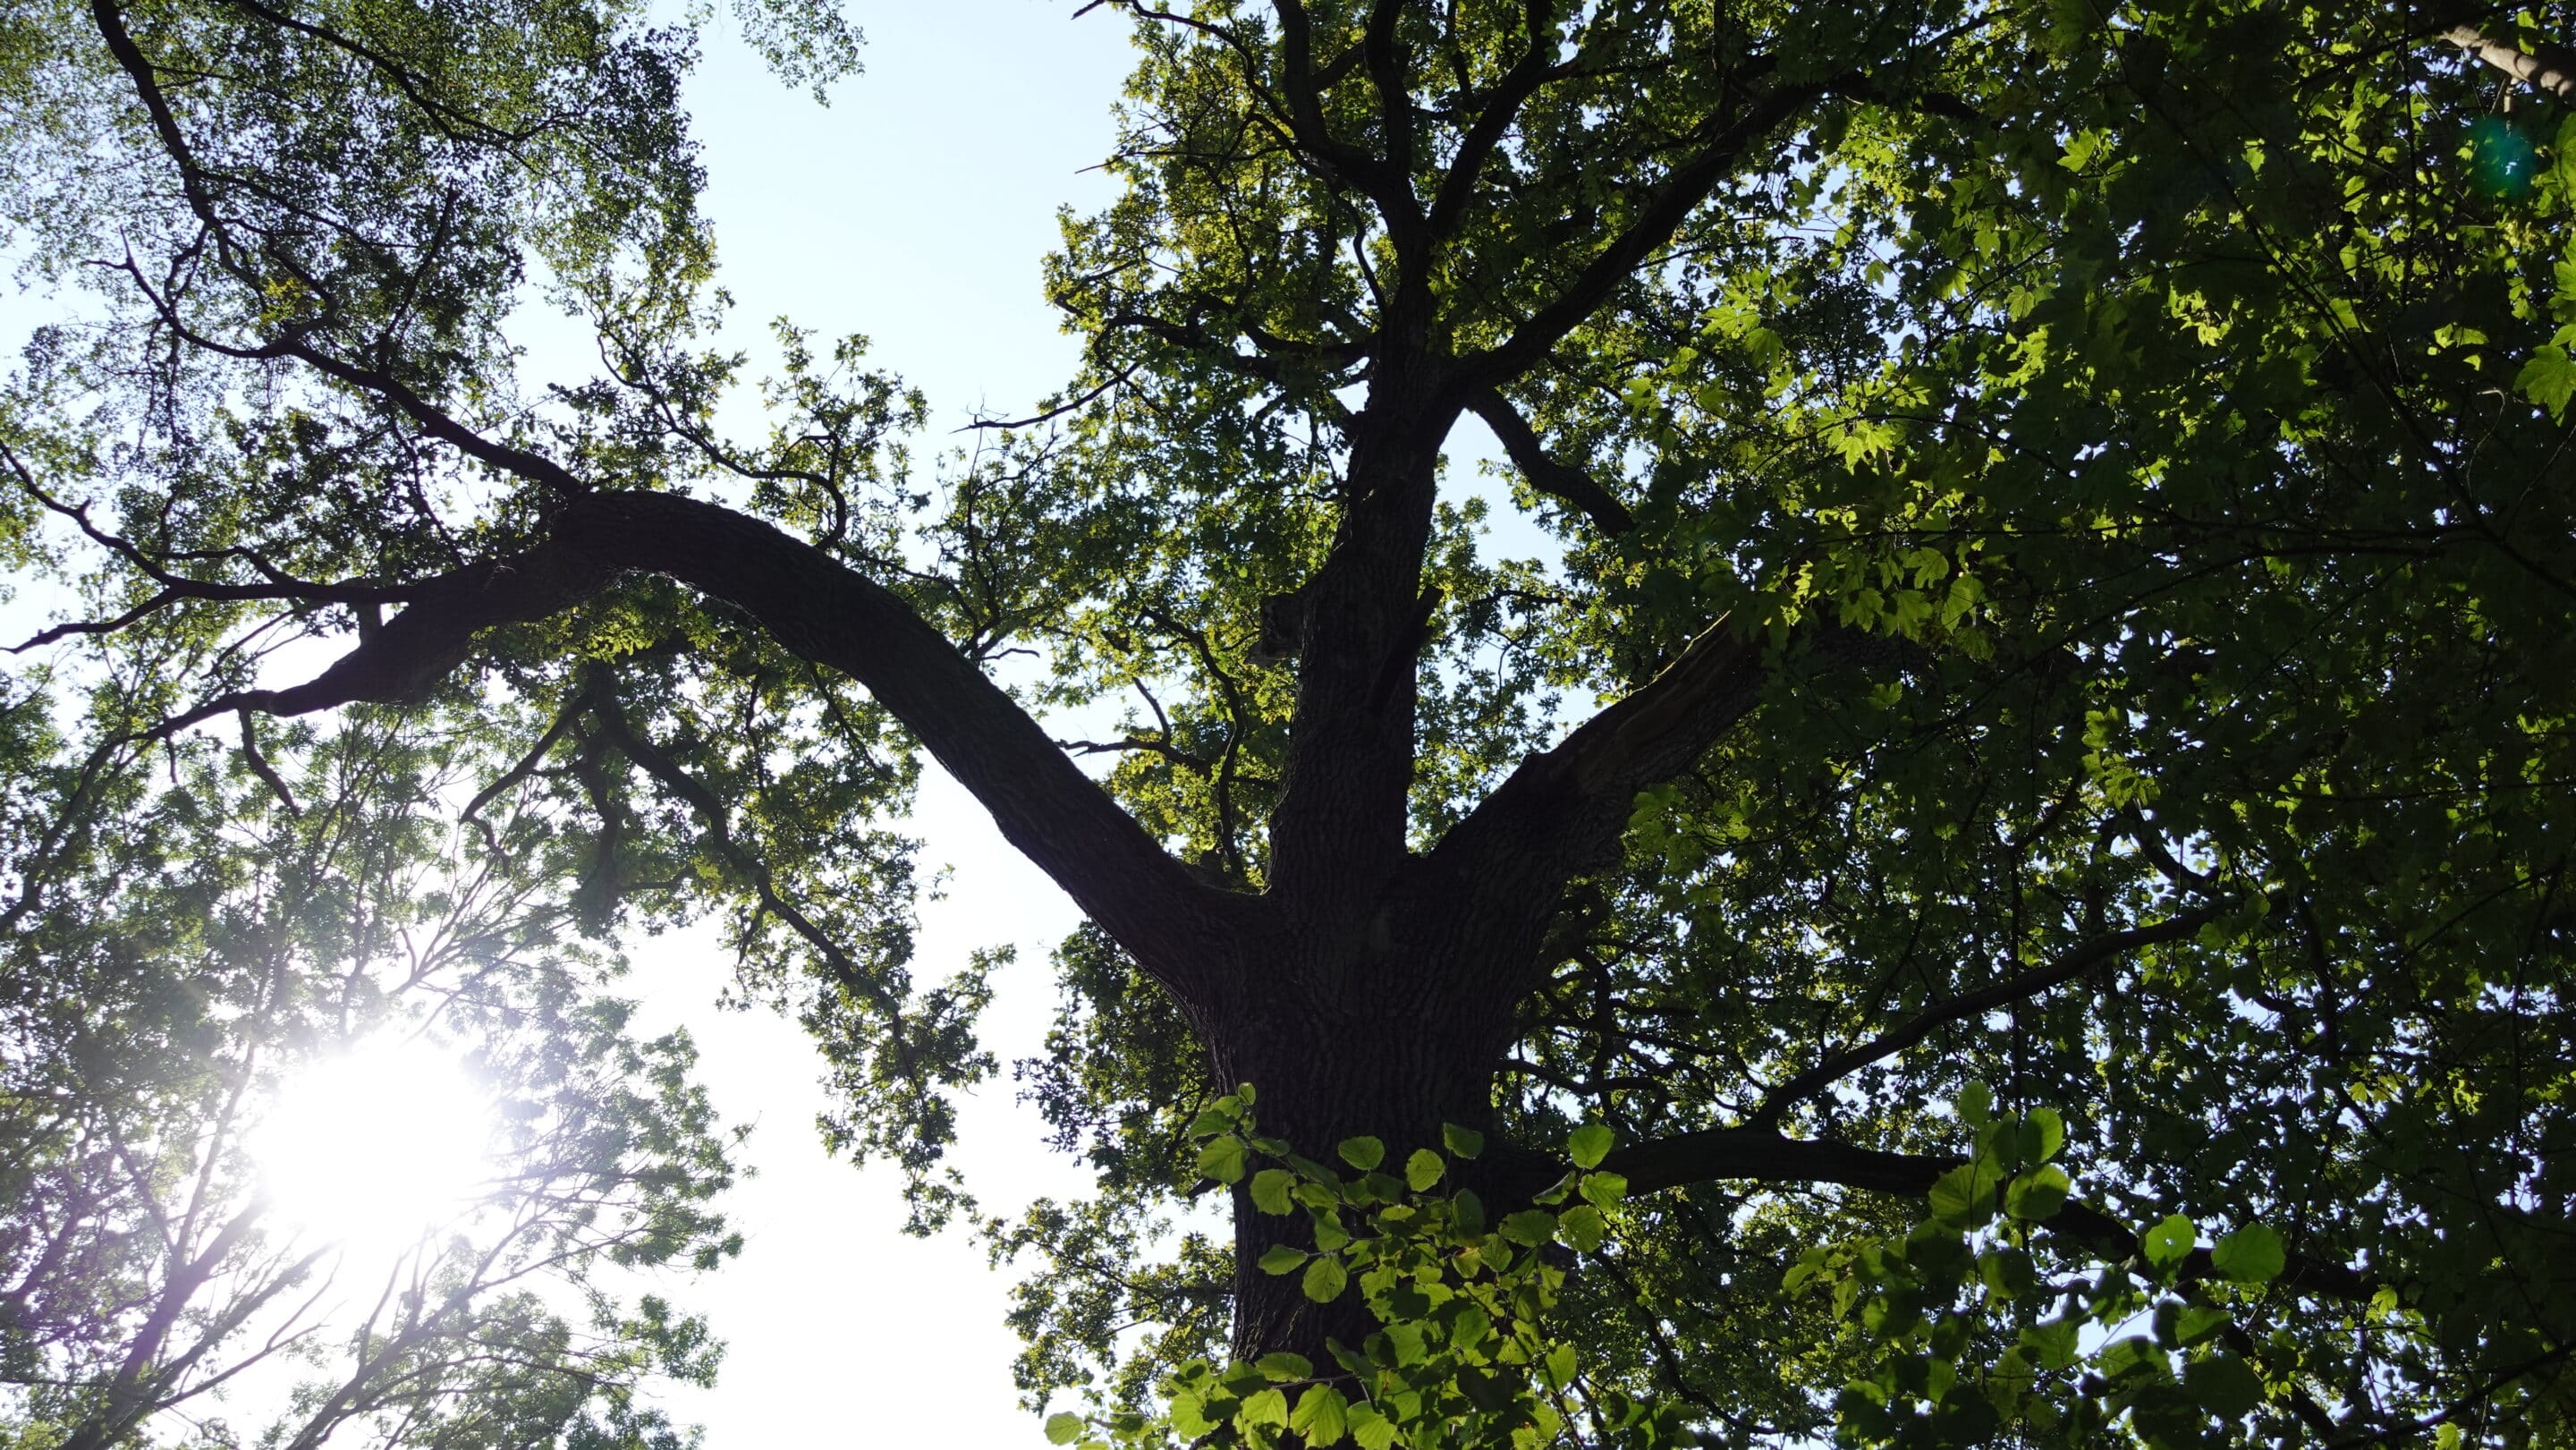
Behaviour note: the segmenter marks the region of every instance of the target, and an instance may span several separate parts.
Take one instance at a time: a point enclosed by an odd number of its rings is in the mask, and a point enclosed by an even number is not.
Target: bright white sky
[[[1039,261],[1056,240],[1059,206],[1096,207],[1112,194],[1097,166],[1113,140],[1110,108],[1133,61],[1124,21],[1104,9],[1077,21],[1062,0],[854,1],[866,37],[865,74],[838,87],[828,110],[776,84],[741,48],[713,38],[689,98],[711,183],[705,198],[747,346],[781,313],[827,338],[855,330],[872,337],[874,359],[927,391],[942,443],[971,409],[1022,410],[1069,378],[1077,353],[1040,296]],[[639,943],[629,989],[644,1000],[643,1031],[685,1023],[701,1046],[703,1076],[726,1118],[759,1123],[747,1155],[758,1171],[726,1204],[748,1243],[735,1265],[674,1295],[709,1316],[730,1347],[718,1388],[669,1398],[674,1418],[704,1424],[710,1450],[782,1446],[1043,1446],[1039,1420],[1018,1408],[1008,1369],[1018,1343],[1003,1323],[1008,1285],[962,1231],[925,1242],[904,1237],[896,1176],[825,1159],[813,1129],[820,1063],[798,1027],[775,1014],[714,1011],[727,966],[703,939]],[[1002,979],[987,1038],[1004,1062],[1037,1052],[1054,1000],[1046,954],[1077,919],[1067,898],[1001,841],[984,812],[942,776],[926,784],[916,827],[928,842],[924,861],[952,869],[945,899],[926,905],[917,974],[937,980],[979,946],[1016,943],[1022,964]],[[1073,1196],[1086,1185],[1073,1162],[1044,1148],[1041,1125],[1004,1074],[966,1106],[958,1160],[988,1208],[1014,1210],[1038,1195]]]

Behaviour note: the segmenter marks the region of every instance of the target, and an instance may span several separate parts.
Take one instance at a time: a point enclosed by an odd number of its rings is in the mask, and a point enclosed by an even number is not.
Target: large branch
[[[1198,883],[1092,780],[1083,774],[1012,698],[892,591],[764,521],[706,502],[660,493],[602,492],[573,501],[559,514],[558,539],[616,567],[664,574],[745,610],[788,650],[859,680],[991,814],[1007,840],[1055,880],[1089,916],[1158,977],[1179,986],[1221,961],[1215,934],[1227,894]]]
[[[422,701],[469,655],[479,633],[503,625],[551,617],[600,591],[615,571],[596,558],[557,541],[508,558],[481,562],[402,587],[409,606],[382,626],[363,633],[360,644],[309,682],[282,689],[255,689],[222,696],[163,724],[157,733],[168,735],[215,715],[243,710],[290,717],[355,703],[412,704]]]
[[[1426,865],[1433,874],[1454,879],[1481,895],[1498,888],[1501,899],[1523,898],[1534,890],[1551,898],[1561,883],[1613,854],[1637,791],[1682,769],[1751,709],[1767,676],[1760,643],[1742,638],[1725,618],[1707,628],[1649,683],[1592,717],[1552,750],[1530,756],[1434,848]]]
[[[1382,158],[1334,137],[1322,109],[1323,75],[1315,63],[1312,21],[1300,0],[1273,0],[1280,27],[1282,84],[1292,138],[1328,171],[1349,179],[1376,203],[1390,228],[1409,226],[1419,220],[1408,177]]]
[[[1553,458],[1529,423],[1511,403],[1492,389],[1480,389],[1468,396],[1467,405],[1493,431],[1513,463],[1535,489],[1563,501],[1584,514],[1606,534],[1619,535],[1634,527],[1634,516],[1585,470]]]
[[[1580,60],[1554,61],[1557,48],[1554,0],[1524,0],[1523,23],[1527,48],[1485,99],[1474,123],[1465,130],[1442,178],[1430,213],[1429,232],[1435,238],[1444,238],[1454,231],[1475,194],[1476,181],[1526,103],[1545,85],[1575,72]]]
[[[2566,103],[2576,104],[2576,49],[2544,41],[2534,41],[2529,50],[2491,37],[2476,25],[2462,23],[2444,31],[2441,38],[2462,48],[2468,55]]]

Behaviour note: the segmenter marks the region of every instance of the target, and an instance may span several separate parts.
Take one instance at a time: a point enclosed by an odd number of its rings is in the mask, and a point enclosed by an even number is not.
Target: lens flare
[[[492,1126],[488,1096],[455,1057],[416,1039],[376,1039],[324,1058],[284,1081],[249,1144],[273,1212],[282,1221],[321,1238],[354,1248],[396,1245],[464,1215],[492,1176],[487,1155]]]
[[[2537,154],[2532,140],[2509,118],[2491,114],[2479,119],[2470,128],[2472,167],[2477,183],[2491,194],[2508,199],[2518,199],[2529,192],[2537,172]]]

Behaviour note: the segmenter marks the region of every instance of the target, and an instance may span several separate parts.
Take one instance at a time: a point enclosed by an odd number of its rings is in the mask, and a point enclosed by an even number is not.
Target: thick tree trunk
[[[1334,1150],[1345,1139],[1369,1135],[1384,1142],[1393,1172],[1415,1148],[1439,1145],[1443,1123],[1479,1124],[1488,1116],[1493,1053],[1490,1033],[1475,1030],[1456,1012],[1392,1009],[1375,1016],[1365,993],[1329,1015],[1299,1019],[1276,1017],[1217,1046],[1213,1056],[1227,1082],[1250,1082],[1258,1088],[1256,1111],[1263,1133],[1286,1138],[1301,1154],[1347,1172]],[[1376,1328],[1355,1283],[1334,1304],[1318,1305],[1305,1297],[1299,1274],[1271,1275],[1259,1269],[1258,1259],[1275,1244],[1313,1250],[1309,1219],[1302,1211],[1282,1218],[1255,1211],[1246,1184],[1235,1188],[1236,1251],[1234,1352],[1241,1358],[1288,1349],[1328,1366],[1327,1337],[1355,1346]]]
[[[1381,1139],[1394,1172],[1415,1148],[1439,1146],[1444,1123],[1483,1128],[1490,1120],[1493,1073],[1513,1034],[1512,996],[1499,985],[1519,975],[1502,965],[1527,960],[1536,943],[1524,923],[1446,921],[1405,913],[1403,892],[1394,891],[1383,908],[1367,914],[1359,941],[1274,942],[1255,970],[1242,974],[1251,991],[1200,1020],[1220,1082],[1254,1084],[1261,1132],[1288,1140],[1303,1156],[1347,1170],[1335,1154],[1340,1141],[1361,1135]],[[1376,1327],[1354,1284],[1332,1305],[1316,1305],[1303,1295],[1300,1276],[1264,1274],[1257,1260],[1274,1245],[1314,1248],[1307,1215],[1271,1216],[1255,1211],[1246,1184],[1236,1188],[1236,1354],[1243,1358],[1288,1349],[1328,1367],[1327,1338],[1355,1345]]]

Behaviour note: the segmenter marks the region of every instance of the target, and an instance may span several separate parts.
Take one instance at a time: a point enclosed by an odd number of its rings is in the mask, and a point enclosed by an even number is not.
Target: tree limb
[[[1605,533],[1616,537],[1634,527],[1634,515],[1585,470],[1565,463],[1548,454],[1540,438],[1517,409],[1497,391],[1482,388],[1468,395],[1466,406],[1489,426],[1513,463],[1534,488],[1579,510]]]
[[[1178,987],[1226,959],[1211,928],[1228,895],[1199,883],[1067,756],[1016,702],[894,593],[833,557],[760,520],[714,504],[663,493],[595,492],[566,505],[557,519],[558,539],[613,567],[661,573],[743,609],[791,652],[858,679],[992,815],[1007,840],[1045,871],[1150,972]]]
[[[2476,25],[2463,23],[2444,30],[2440,38],[2461,48],[2471,57],[2565,103],[2576,104],[2576,49],[2544,41],[2533,41],[2529,50],[2490,37]]]

